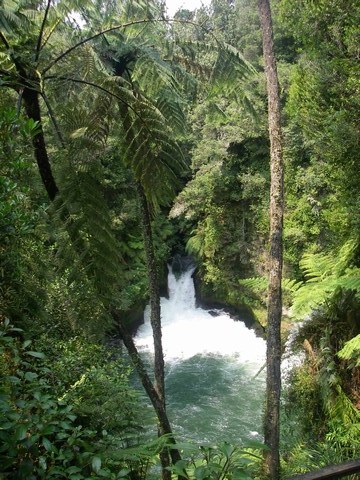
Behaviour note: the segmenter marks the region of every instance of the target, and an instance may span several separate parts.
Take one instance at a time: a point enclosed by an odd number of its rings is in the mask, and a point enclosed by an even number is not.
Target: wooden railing
[[[288,480],[331,480],[329,479],[335,480],[343,477],[349,475],[360,472],[360,459],[349,461],[341,464],[329,466],[315,471],[303,474],[297,475],[287,479]],[[360,479],[360,474],[359,477],[355,477]]]

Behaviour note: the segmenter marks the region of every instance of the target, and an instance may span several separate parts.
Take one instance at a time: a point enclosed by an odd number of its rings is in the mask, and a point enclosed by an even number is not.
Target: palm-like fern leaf
[[[135,179],[141,183],[149,202],[155,207],[168,202],[173,197],[175,189],[179,183],[180,177],[186,166],[181,150],[174,138],[174,133],[170,127],[172,119],[167,119],[155,105],[142,96],[138,91],[131,109],[121,107],[125,140],[124,157],[133,170]]]
[[[9,34],[13,34],[18,31],[29,26],[29,22],[28,15],[25,14],[21,8],[18,1],[13,0],[2,0],[0,3],[0,30]]]
[[[357,241],[351,240],[344,244],[337,255],[325,254],[305,254],[300,264],[307,278],[306,283],[296,292],[292,309],[292,313],[296,316],[302,316],[310,312],[311,309],[320,304],[326,299],[327,295],[333,292],[340,287],[360,291],[360,268],[350,266],[357,246]]]
[[[338,353],[339,358],[346,360],[355,360],[355,365],[356,367],[360,367],[360,334],[359,334],[347,342],[346,342],[344,346]]]
[[[179,133],[184,133],[186,126],[186,119],[184,111],[184,103],[179,96],[174,96],[172,91],[169,89],[163,89],[159,94],[158,99],[155,105],[161,113],[163,117],[167,119],[171,119],[172,126],[175,131]]]
[[[240,279],[238,283],[256,294],[260,294],[264,295],[268,288],[268,279],[265,277],[251,277],[253,278]],[[282,279],[282,288],[283,292],[288,292],[293,296],[297,290],[303,285],[302,282],[298,282],[292,279]]]
[[[72,173],[69,177],[69,165],[66,170],[66,177],[61,180],[61,193],[56,201],[57,209],[57,214],[65,223],[70,243],[65,239],[60,244],[58,255],[61,259],[62,267],[72,270],[69,276],[69,282],[81,277],[82,272],[86,272],[87,277],[93,281],[97,291],[105,300],[115,300],[112,296],[118,287],[122,277],[121,273],[122,260],[119,254],[119,246],[113,233],[110,220],[99,183],[91,172],[77,171],[71,168]]]

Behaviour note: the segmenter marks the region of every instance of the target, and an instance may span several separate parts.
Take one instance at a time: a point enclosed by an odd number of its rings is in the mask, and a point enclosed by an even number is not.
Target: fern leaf
[[[65,225],[70,241],[64,238],[65,244],[59,250],[58,257],[61,261],[62,269],[67,269],[69,282],[73,282],[83,271],[91,281],[101,297],[108,300],[112,299],[122,277],[122,260],[119,254],[119,247],[112,230],[107,208],[104,201],[99,183],[90,172],[79,172],[67,164],[66,174],[61,183],[61,196],[56,200],[57,210],[57,215],[66,220]],[[71,248],[75,254],[69,255]]]
[[[251,278],[241,279],[239,280],[239,284],[245,287],[249,290],[255,293],[265,293],[268,287],[268,279],[265,277],[253,277]]]
[[[240,279],[239,284],[245,287],[251,291],[258,294],[265,294],[268,288],[268,279],[265,277],[251,277],[253,278]],[[288,292],[291,294],[293,294],[303,285],[302,282],[297,282],[296,280],[286,279],[282,279],[282,288],[283,292]]]
[[[308,314],[311,310],[325,301],[326,297],[340,287],[347,289],[360,291],[360,269],[355,267],[351,267],[352,259],[358,243],[354,240],[350,240],[344,244],[337,255],[323,254],[308,254],[304,256],[300,263],[307,279],[306,283],[295,293],[294,302],[292,309],[292,313],[298,317]]]
[[[192,254],[199,258],[203,257],[204,253],[205,244],[204,241],[204,235],[200,232],[202,231],[196,231],[194,235],[189,238],[186,244],[186,251],[190,254]]]
[[[337,354],[341,359],[348,360],[352,359],[356,360],[356,364],[355,364],[358,368],[360,365],[360,334],[350,340],[350,341],[346,342],[344,346]]]

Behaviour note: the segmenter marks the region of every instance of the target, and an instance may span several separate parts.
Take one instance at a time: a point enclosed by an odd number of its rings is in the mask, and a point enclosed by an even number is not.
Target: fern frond
[[[105,146],[109,133],[109,117],[111,110],[111,97],[104,95],[100,95],[96,97],[91,109],[80,108],[79,106],[65,109],[63,113],[63,128],[75,150],[78,151],[80,147],[84,149],[82,157],[86,159],[89,155],[89,151],[95,151]]]
[[[184,103],[168,89],[163,89],[160,93],[157,101],[155,105],[157,109],[162,113],[160,114],[170,122],[174,130],[180,133],[184,133],[186,126],[186,118],[184,112]]]
[[[59,248],[58,256],[61,260],[61,266],[69,271],[69,283],[81,277],[82,271],[86,273],[87,278],[91,279],[101,298],[114,301],[113,297],[118,287],[122,277],[122,260],[119,254],[119,246],[113,233],[107,207],[104,200],[99,183],[90,172],[79,172],[68,165],[66,171],[66,177],[61,180],[61,193],[56,201],[57,209],[56,213],[65,225],[70,241],[64,239],[65,243]]]
[[[337,354],[339,358],[346,360],[350,360],[352,359],[356,361],[355,366],[358,367],[360,366],[360,334],[359,334],[347,342],[346,342],[344,346]]]
[[[148,97],[156,97],[158,92],[163,89],[171,90],[174,95],[179,93],[180,87],[172,72],[170,64],[161,59],[159,55],[155,53],[153,49],[141,49],[141,56],[137,60],[132,75],[133,81],[137,82],[142,91],[146,93]]]
[[[350,240],[344,244],[337,255],[325,254],[306,254],[301,261],[300,265],[304,272],[307,279],[306,283],[295,293],[294,301],[292,312],[297,318],[307,314],[318,305],[322,304],[328,295],[334,292],[337,288],[341,287],[345,289],[360,291],[360,268],[350,266],[358,243],[354,240]]]
[[[305,254],[299,264],[305,275],[308,279],[308,281],[318,281],[328,276],[334,276],[339,277],[344,274],[345,271],[352,259],[356,248],[357,248],[357,241],[353,240],[350,240],[343,245],[336,256],[329,254],[317,253],[319,254]]]
[[[251,277],[253,278],[240,279],[239,284],[245,287],[251,291],[258,294],[265,294],[268,288],[268,279],[265,277]],[[292,279],[282,279],[282,291],[290,293],[290,294],[294,294],[303,284],[302,282],[298,282]]]
[[[282,284],[283,289],[292,293],[293,294],[297,291],[303,286],[303,282],[299,282],[293,279],[283,279]]]
[[[126,147],[124,151],[124,157],[133,170],[135,179],[141,182],[148,200],[154,207],[166,203],[172,198],[179,183],[179,178],[185,170],[186,166],[182,152],[174,138],[174,134],[167,120],[155,105],[138,95],[137,102],[133,104],[133,111],[128,109],[123,119],[125,130]]]
[[[249,290],[255,293],[264,293],[267,291],[268,287],[268,279],[265,277],[251,277],[253,278],[239,279],[239,284],[243,286]]]
[[[26,31],[29,27],[29,18],[30,13],[26,14],[21,9],[18,2],[14,0],[2,0],[0,4],[0,30],[9,34],[13,34],[14,35],[22,29]]]
[[[186,252],[190,254],[192,254],[199,258],[203,257],[204,253],[205,244],[204,240],[204,236],[201,232],[197,231],[198,232],[192,232],[196,234],[192,236],[188,239],[188,240],[186,244]]]
[[[328,397],[324,402],[331,420],[338,422],[345,426],[356,426],[359,434],[360,424],[360,414],[349,398],[342,389],[340,385],[336,385],[336,395]]]

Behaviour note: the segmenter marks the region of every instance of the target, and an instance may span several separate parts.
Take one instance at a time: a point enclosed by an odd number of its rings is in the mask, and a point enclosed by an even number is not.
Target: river
[[[201,443],[227,441],[233,443],[240,443],[250,439],[262,440],[262,418],[265,384],[265,377],[264,373],[254,377],[265,362],[265,341],[255,335],[254,331],[247,328],[243,322],[233,320],[228,314],[218,310],[207,311],[201,308],[196,308],[194,284],[192,279],[193,269],[189,269],[178,278],[170,271],[168,277],[169,299],[161,298],[163,343],[166,366],[166,384],[168,413],[176,437]],[[138,349],[145,355],[151,357],[153,350],[152,334],[148,307],[145,311],[145,322],[139,329],[135,339]]]

